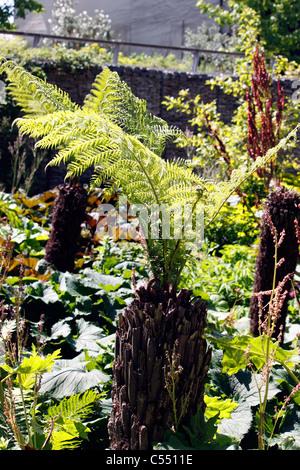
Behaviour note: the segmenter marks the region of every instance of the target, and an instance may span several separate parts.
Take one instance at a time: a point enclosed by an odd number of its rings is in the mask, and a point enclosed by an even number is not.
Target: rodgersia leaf
[[[209,336],[208,339],[218,344],[223,349],[224,353],[222,364],[222,372],[230,375],[235,374],[240,370],[245,369],[249,361],[259,370],[266,364],[266,356],[267,342],[271,343],[273,353],[272,354],[274,362],[288,367],[292,367],[296,358],[299,362],[299,353],[298,348],[293,350],[285,350],[279,347],[278,343],[271,340],[265,335],[262,335],[258,337],[253,337],[250,335],[240,335],[242,336],[216,338]]]
[[[110,377],[98,369],[87,370],[87,363],[79,359],[81,358],[75,358],[71,360],[63,360],[57,361],[55,367],[49,372],[43,375],[41,385],[40,394],[48,394],[52,397],[58,399],[84,392],[94,387],[98,387],[99,385],[109,381]]]

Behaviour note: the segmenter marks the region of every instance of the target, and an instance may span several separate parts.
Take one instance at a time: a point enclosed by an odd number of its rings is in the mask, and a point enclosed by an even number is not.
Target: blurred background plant
[[[204,22],[194,31],[188,27],[185,33],[185,38],[184,45],[187,47],[193,47],[206,50],[234,52],[238,49],[239,43],[239,38],[236,31],[236,28],[232,28],[230,34],[227,32],[222,32],[216,24],[210,24]],[[236,69],[237,57],[232,56],[209,54],[201,53],[199,57],[199,63],[198,68],[203,73],[216,72],[214,71],[223,72],[229,74],[235,73]],[[187,54],[188,58],[191,54]]]
[[[300,5],[298,1],[284,0],[269,1],[251,0],[227,0],[226,7],[213,5],[205,0],[198,0],[197,5],[200,9],[202,13],[207,14],[217,22],[220,27],[227,27],[231,28],[240,25],[241,20],[246,13],[251,23],[255,17],[256,28],[257,32],[253,39],[258,40],[264,45],[266,51],[272,55],[281,55],[290,61],[295,61],[299,64],[300,58],[299,52],[300,40],[299,22],[300,16]],[[242,41],[240,41],[240,48],[242,45]],[[248,32],[251,34],[251,27]]]
[[[13,194],[22,188],[27,196],[29,194],[33,184],[35,175],[46,154],[46,152],[38,150],[34,146],[34,142],[30,141],[21,135],[18,135],[16,139],[13,143],[8,145],[8,150],[11,156],[12,177],[11,186],[11,193]]]
[[[55,0],[53,6],[52,17],[49,21],[51,34],[61,36],[65,36],[95,39],[112,39],[111,20],[108,15],[104,14],[103,10],[95,9],[93,16],[89,16],[86,11],[77,12],[74,7],[76,4],[74,0]],[[60,40],[60,44],[69,48],[80,48],[80,43],[62,42]]]

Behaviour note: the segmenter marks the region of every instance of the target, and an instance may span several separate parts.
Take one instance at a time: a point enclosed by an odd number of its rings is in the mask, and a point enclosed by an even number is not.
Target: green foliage
[[[274,147],[281,137],[289,133],[299,120],[299,107],[291,100],[283,98],[278,75],[286,69],[286,64],[283,60],[274,70],[277,75],[278,85],[277,100],[272,89],[272,82],[274,75],[266,64],[263,52],[249,33],[249,29],[254,33],[256,26],[247,23],[245,15],[238,34],[241,39],[245,57],[239,61],[237,68],[238,77],[221,76],[206,82],[212,87],[218,86],[227,94],[235,96],[239,103],[233,114],[232,120],[228,123],[224,123],[218,110],[216,101],[204,103],[200,95],[191,98],[188,90],[181,90],[177,97],[166,97],[165,104],[168,110],[175,110],[186,115],[189,119],[191,130],[187,130],[185,140],[179,136],[176,141],[179,147],[185,148],[192,168],[203,176],[218,179],[230,178],[232,170],[242,163],[247,166],[259,155],[264,155],[269,147]],[[247,212],[247,219],[254,225],[257,220],[256,211],[261,200],[265,198],[270,186],[277,180],[281,181],[288,185],[297,187],[297,181],[299,170],[294,151],[298,140],[294,139],[273,159],[269,160],[268,164],[247,179],[237,192]],[[259,103],[254,103],[253,96],[260,96]],[[218,237],[217,230],[213,236]],[[226,229],[223,236],[227,236]],[[268,122],[268,126],[263,125]]]
[[[203,251],[199,259],[194,259],[189,262],[182,274],[182,286],[192,288],[195,294],[210,301],[208,318],[212,321],[216,309],[220,314],[223,310],[224,315],[223,322],[231,310],[233,315],[235,310],[242,306],[249,306],[253,288],[254,268],[256,253],[252,247],[232,245],[228,244],[219,251],[214,250],[212,245],[209,250]]]
[[[38,383],[42,374],[50,370],[60,353],[59,350],[42,358],[33,347],[32,355],[26,356],[20,361],[16,362],[14,355],[13,350],[9,351],[9,337],[3,335],[3,325],[1,329],[3,343],[7,349],[6,354],[8,358],[2,357],[0,368],[1,368],[1,380],[0,384],[1,390],[1,414],[4,413],[11,430],[13,438],[21,449],[25,449],[26,445],[36,448],[37,444],[38,426],[36,419],[36,415],[38,412],[37,397]],[[17,325],[16,330],[21,328],[16,318]],[[18,340],[18,347],[21,348],[21,342]]]
[[[3,212],[8,218],[11,225],[0,225],[0,236],[2,240],[8,236],[8,233],[11,233],[12,240],[14,244],[14,255],[21,254],[28,256],[30,250],[31,256],[42,256],[44,249],[44,245],[49,235],[49,231],[44,227],[43,227],[35,221],[25,216],[18,208],[16,201],[12,201],[7,195],[3,195]]]
[[[212,417],[207,418],[201,410],[193,417],[192,417],[188,426],[184,426],[184,433],[174,433],[171,431],[166,431],[163,442],[155,445],[153,449],[164,450],[188,450],[192,451],[199,450],[233,450],[238,448],[238,441],[230,436],[226,436],[219,433],[217,423],[219,417],[219,413]]]
[[[97,67],[113,63],[113,51],[99,46],[98,44],[94,43],[75,49],[66,48],[59,44],[49,45],[40,44],[38,48],[33,48],[24,40],[18,37],[14,37],[8,40],[0,38],[0,55],[4,57],[11,58],[17,63],[23,66],[29,71],[40,77],[45,77],[46,75],[43,65],[46,61],[48,70],[54,69],[64,72],[77,72],[93,66]],[[192,67],[192,60],[188,55],[182,60],[177,59],[175,54],[162,55],[155,52],[151,56],[144,53],[132,53],[128,55],[120,52],[118,59],[119,65],[155,68],[170,70],[175,70],[190,71]]]
[[[280,306],[288,292],[281,293],[285,281],[278,282],[278,285],[275,284],[276,272],[278,268],[277,259],[277,235],[274,235],[275,250],[274,279],[269,302],[268,303],[264,321],[259,320],[258,333],[257,337],[253,337],[249,335],[234,336],[233,338],[220,336],[210,337],[210,341],[215,341],[224,351],[222,372],[230,375],[238,373],[242,369],[249,367],[253,374],[259,394],[259,404],[257,412],[258,442],[258,449],[261,450],[269,449],[270,443],[275,432],[277,424],[284,414],[286,406],[290,400],[299,390],[300,382],[298,376],[299,348],[285,350],[279,345],[282,340],[282,334],[279,333],[276,343],[273,337],[274,331],[282,310]],[[278,364],[287,371],[294,382],[294,387],[288,396],[281,405],[280,411],[275,415],[275,421],[270,426],[265,418],[268,408],[269,392],[273,377],[271,372]],[[258,311],[261,312],[262,306]]]
[[[212,341],[216,341],[219,346],[224,350],[223,365],[223,372],[230,374],[235,374],[240,370],[245,368],[251,361],[257,370],[261,369],[265,365],[265,361],[268,339],[265,334],[255,338],[249,335],[242,335],[240,336],[236,336],[232,339],[228,338],[228,337],[215,339],[212,337],[207,337]],[[276,343],[274,342],[271,347],[273,351],[273,356],[274,361],[284,367],[288,370],[293,367],[298,356],[298,349],[290,350],[285,350]]]
[[[50,407],[58,407],[61,401],[72,399],[72,395],[82,396],[89,391],[97,394],[89,415],[72,423],[72,418],[61,418],[53,423],[53,439],[48,441],[46,448],[103,449],[106,443],[107,435],[106,425],[111,405],[109,395],[111,384],[114,349],[114,326],[120,310],[133,299],[134,293],[131,283],[131,269],[135,267],[136,282],[147,276],[145,255],[139,243],[104,238],[99,240],[94,251],[83,257],[79,252],[76,272],[72,274],[45,271],[45,280],[38,278],[43,275],[34,269],[23,280],[25,288],[23,306],[30,332],[29,343],[39,338],[44,344],[44,358],[60,349],[62,357],[55,360],[50,371],[44,373],[41,381],[36,418],[37,428],[36,439],[38,448],[42,447],[51,429],[51,418],[44,419]],[[154,444],[154,449],[208,450],[257,449],[257,437],[249,445],[247,437],[258,430],[259,391],[257,387],[264,365],[253,374],[247,367],[245,355],[249,344],[254,342],[251,354],[256,364],[261,365],[263,361],[261,344],[249,336],[247,319],[249,302],[252,290],[255,254],[255,247],[223,244],[222,249],[206,243],[200,257],[188,263],[182,275],[180,287],[194,288],[195,294],[209,300],[207,336],[213,349],[213,356],[208,375],[205,393],[206,410],[204,416],[191,417],[181,433],[167,432],[162,443]],[[282,411],[272,436],[276,419],[274,409],[281,410],[285,397],[290,395],[295,386],[295,380],[281,363],[290,368],[295,375],[299,375],[296,352],[299,327],[299,311],[293,313],[293,323],[287,325],[286,344],[276,346],[277,362],[273,364],[268,391],[268,405],[265,412],[267,436],[270,440],[270,446],[278,446],[279,450],[299,449],[299,392],[295,393]],[[48,227],[51,213],[51,203],[55,196],[55,191],[28,199],[24,194],[7,195],[5,201],[18,217],[20,228],[26,218],[35,217],[41,226]],[[11,270],[2,288],[1,299],[7,303],[13,300],[19,281],[16,270]],[[27,436],[22,400],[19,389],[14,387],[15,410],[22,435]],[[13,449],[15,440],[9,429],[4,416],[0,414],[0,434],[3,438],[3,447]],[[24,389],[24,398],[29,417],[33,402],[31,389]],[[45,313],[43,332],[38,331],[40,313]],[[90,194],[90,208],[94,199],[101,198],[101,191]],[[240,216],[231,219],[231,224],[240,226]],[[28,255],[34,258],[31,247],[28,234]]]
[[[216,244],[218,250],[225,245],[251,245],[259,238],[259,223],[258,212],[255,207],[247,207],[244,203],[238,195],[232,197],[232,204],[230,200],[223,206],[217,218],[214,223],[208,226],[206,230],[205,235],[210,242]],[[244,191],[246,189],[247,181],[243,187]]]
[[[18,429],[9,427],[3,412],[4,407],[0,406],[0,434],[6,441],[2,444],[10,448],[22,448],[27,444],[35,448],[58,449],[75,448],[91,434],[89,424],[80,422],[79,418],[66,417],[53,421],[46,419],[49,403],[57,406],[62,398],[87,392],[93,392],[97,407],[91,410],[93,428],[99,420],[105,437],[105,415],[93,390],[97,390],[98,398],[100,388],[109,388],[112,368],[114,335],[109,335],[109,330],[114,331],[113,324],[118,310],[125,305],[124,297],[133,295],[130,283],[131,273],[120,263],[127,258],[121,256],[122,248],[111,247],[111,259],[101,260],[102,249],[101,244],[95,252],[95,271],[88,268],[82,272],[82,276],[52,272],[41,275],[35,268],[40,255],[33,250],[34,230],[28,232],[26,248],[29,258],[24,258],[25,265],[32,259],[32,268],[23,270],[28,275],[22,278],[24,289],[22,296],[22,313],[28,314],[27,324],[28,330],[27,344],[43,343],[44,356],[37,355],[35,349],[31,352],[24,349],[24,359],[14,365],[4,360],[2,338],[6,338],[8,333],[14,334],[16,327],[16,320],[1,320],[0,332],[1,336],[0,347],[3,385],[9,376],[13,379],[12,388],[4,389],[4,393],[7,400],[12,396],[10,415],[12,420],[17,419]],[[5,195],[4,215],[8,209],[19,217],[12,218],[21,233],[24,227],[35,218],[41,225],[34,223],[36,227],[48,226],[55,192],[50,192],[29,199],[23,193],[12,195]],[[17,237],[13,229],[15,245],[10,248],[11,262],[6,268],[1,263],[1,304],[10,305],[13,310],[18,306],[18,291],[20,283],[18,255],[21,245],[17,243]],[[7,253],[5,238],[10,231],[7,225],[1,243],[5,246],[0,251],[0,255]],[[73,359],[58,359],[59,350]],[[106,266],[110,266],[110,272],[115,272],[116,276],[105,274]],[[43,331],[40,326],[40,314],[44,312]],[[135,262],[137,278],[140,264]],[[101,395],[101,405],[106,392]],[[91,203],[96,197],[92,194]],[[45,445],[47,433],[49,438]],[[109,412],[108,404],[105,413]],[[30,242],[30,232],[33,237]],[[7,272],[4,278],[4,268]]]
[[[5,4],[0,7],[0,25],[1,29],[8,29],[6,30],[14,29],[14,25],[12,21],[14,14],[16,18],[25,18],[28,13],[31,12],[39,13],[44,11],[43,5],[34,0],[14,0],[13,4]]]
[[[245,11],[246,11],[249,17],[256,16],[257,32],[254,39],[260,38],[264,43],[266,48],[270,53],[282,55],[299,62],[300,58],[298,53],[300,39],[299,30],[300,7],[298,1],[281,0],[271,1],[269,0],[262,2],[258,0],[248,0],[244,1],[238,0],[229,0],[228,4],[229,8],[225,10],[221,7],[217,7],[203,0],[199,0],[197,4],[203,13],[207,13],[217,21],[222,26],[235,24],[239,22]]]
[[[68,398],[64,398],[58,405],[50,406],[44,418],[49,421],[52,421],[54,425],[50,440],[51,446],[51,450],[55,450],[74,449],[80,445],[82,438],[87,439],[87,433],[91,431],[87,426],[83,425],[83,421],[88,417],[95,405],[95,403],[99,397],[98,393],[92,390],[89,390],[83,394],[76,394]]]

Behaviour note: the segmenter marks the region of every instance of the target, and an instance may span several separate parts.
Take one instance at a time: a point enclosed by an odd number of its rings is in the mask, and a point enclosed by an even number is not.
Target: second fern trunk
[[[52,228],[49,239],[46,246],[45,260],[56,267],[55,268],[62,272],[68,271],[73,272],[75,257],[78,250],[78,246],[81,230],[81,225],[84,221],[86,216],[87,198],[87,191],[80,185],[66,184],[59,188],[59,192],[54,204],[52,224]]]
[[[254,336],[258,336],[261,322],[263,322],[268,314],[271,295],[270,293],[273,289],[273,281],[275,265],[275,246],[274,235],[272,231],[276,230],[278,241],[284,230],[284,237],[277,249],[277,259],[279,264],[276,270],[275,288],[288,274],[292,277],[295,270],[298,258],[298,242],[295,227],[295,220],[299,221],[300,217],[300,198],[298,193],[293,190],[288,190],[283,187],[278,187],[268,196],[265,211],[262,220],[259,251],[256,261],[254,287],[254,294],[262,293],[262,311],[260,311],[258,299],[257,295],[252,296],[250,307],[251,332]],[[285,328],[285,323],[287,312],[287,305],[288,297],[286,296],[280,311],[280,315],[276,322],[274,337],[278,337],[280,330]],[[291,281],[287,280],[283,289],[289,291],[291,287]]]

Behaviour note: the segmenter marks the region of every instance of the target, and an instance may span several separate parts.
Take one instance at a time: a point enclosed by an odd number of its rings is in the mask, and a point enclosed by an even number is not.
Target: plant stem
[[[1,381],[0,384],[0,403],[3,410],[4,410],[4,391],[3,386]]]
[[[297,385],[299,382],[299,381],[295,374],[292,371],[284,362],[279,362],[285,369],[291,377],[295,382]]]
[[[265,418],[265,413],[267,404],[269,387],[270,377],[270,367],[269,363],[270,359],[270,348],[272,332],[274,328],[275,319],[273,320],[273,324],[271,324],[271,315],[270,313],[275,291],[276,286],[277,264],[278,253],[277,244],[277,233],[275,233],[275,243],[274,266],[273,277],[272,290],[270,299],[269,303],[268,322],[268,326],[266,332],[267,341],[266,344],[266,350],[264,351],[265,357],[265,366],[268,369],[266,374],[265,385],[264,397],[263,402],[260,401],[259,413],[258,442],[258,450],[265,450]],[[263,348],[263,337],[261,334],[262,344]]]
[[[17,374],[19,385],[22,401],[23,408],[26,425],[27,433],[28,433],[29,443],[30,446],[33,447],[33,444],[31,434],[28,417],[26,408],[25,403],[21,378],[21,374],[19,373]]]

